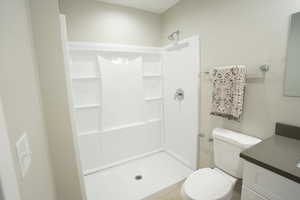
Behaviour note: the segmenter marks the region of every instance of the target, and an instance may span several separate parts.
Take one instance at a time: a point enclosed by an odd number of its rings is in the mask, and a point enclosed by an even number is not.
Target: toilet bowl
[[[204,168],[194,172],[194,173],[189,176],[185,182],[182,187],[181,193],[184,200],[230,200],[232,196],[233,189],[237,180],[237,179],[225,173],[217,168],[212,169],[210,168]]]
[[[225,129],[217,128],[213,130],[214,146],[214,159],[216,168],[212,169],[210,168],[206,168],[200,169],[192,173],[186,180],[182,186],[181,191],[182,198],[185,200],[231,200],[234,188],[234,187],[238,179],[242,178],[242,161],[239,156],[240,152],[260,142],[260,139],[249,136],[231,131]]]

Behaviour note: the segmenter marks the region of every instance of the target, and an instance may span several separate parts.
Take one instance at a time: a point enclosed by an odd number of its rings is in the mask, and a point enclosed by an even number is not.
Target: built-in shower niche
[[[90,79],[84,78],[82,79],[73,79],[72,84],[73,82],[73,86],[74,104],[75,108],[81,108],[93,106],[100,105],[100,80],[98,79]]]
[[[101,129],[100,124],[101,120],[100,119],[100,111],[98,107],[89,107],[87,108],[80,108],[76,109],[75,113],[75,117],[77,125],[78,133],[80,135],[84,135],[94,133],[99,133]]]
[[[162,97],[162,68],[161,57],[158,55],[147,55],[144,57],[143,68],[143,74],[144,96],[146,101],[156,99],[161,99]]]
[[[98,64],[95,55],[91,55],[86,53],[72,52],[70,56],[71,58],[70,70],[70,75],[72,86],[72,91],[74,111],[74,116],[78,135],[83,135],[93,133],[99,133],[101,129],[101,116],[100,112],[101,104],[100,92],[101,88],[100,73],[98,68]]]
[[[151,122],[152,121],[157,121],[162,120],[162,103],[161,99],[155,99],[151,100],[148,100],[146,103],[146,120]]]
[[[158,77],[146,77],[145,79],[144,77],[144,81],[145,99],[146,101],[153,100],[161,99],[162,97],[162,82],[160,78]]]
[[[162,67],[161,56],[156,54],[149,54],[151,55],[146,55],[144,58],[143,69],[143,77],[144,97],[146,105],[146,120],[149,122],[153,122],[162,120],[163,116],[163,103],[162,92],[163,86],[162,77],[163,79],[162,72]]]
[[[100,74],[99,73],[97,57],[92,53],[84,51],[70,51],[71,62],[70,65],[70,74],[72,79],[83,79],[98,78]]]

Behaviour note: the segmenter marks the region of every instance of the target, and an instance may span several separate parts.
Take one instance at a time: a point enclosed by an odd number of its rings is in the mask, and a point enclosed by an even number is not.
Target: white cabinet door
[[[268,199],[275,200],[299,200],[300,194],[300,184],[293,181],[284,177],[274,173],[271,171],[244,160],[243,177],[243,186],[246,186],[252,190],[264,196]]]
[[[242,196],[241,200],[268,200],[255,192],[244,186],[243,185],[242,192]]]

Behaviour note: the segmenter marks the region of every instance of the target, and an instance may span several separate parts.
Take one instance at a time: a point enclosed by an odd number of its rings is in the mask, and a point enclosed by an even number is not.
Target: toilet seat
[[[189,176],[183,185],[182,191],[186,199],[193,200],[221,200],[230,199],[227,197],[231,197],[232,191],[237,179],[228,175],[222,171],[216,168],[215,169],[207,168],[199,169]]]

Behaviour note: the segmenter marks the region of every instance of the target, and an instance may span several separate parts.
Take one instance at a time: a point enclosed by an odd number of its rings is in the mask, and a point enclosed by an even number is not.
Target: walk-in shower
[[[188,44],[181,48],[169,49],[169,46],[163,48],[115,45],[74,42],[67,42],[67,53],[68,63],[66,67],[67,81],[69,86],[71,114],[73,121],[79,155],[85,188],[88,200],[136,200],[143,199],[163,189],[179,182],[186,178],[197,166],[198,103],[199,63],[199,44],[197,36],[177,43]]]

